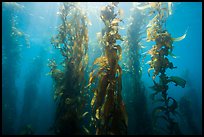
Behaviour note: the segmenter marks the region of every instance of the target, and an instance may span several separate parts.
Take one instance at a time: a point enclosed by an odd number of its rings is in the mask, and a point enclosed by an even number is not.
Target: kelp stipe
[[[196,123],[194,117],[196,113],[195,112],[193,113],[192,97],[187,95],[186,95],[182,97],[181,98],[179,101],[179,111],[182,117],[184,122],[186,123],[188,127],[187,129],[189,129],[188,132],[188,134],[197,135],[202,134],[199,131],[199,130],[196,125]],[[194,90],[193,91],[194,93]]]
[[[62,23],[58,28],[58,33],[56,37],[51,37],[51,43],[55,48],[60,50],[60,52],[64,59],[61,63],[63,69],[57,69],[58,66],[54,59],[49,60],[49,65],[51,69],[50,73],[54,81],[54,85],[55,93],[54,98],[57,103],[57,108],[56,112],[55,121],[53,128],[56,134],[89,134],[88,129],[83,125],[84,111],[85,113],[84,106],[86,101],[86,97],[84,93],[84,87],[86,83],[84,76],[84,71],[87,65],[88,57],[87,53],[88,45],[88,38],[87,19],[86,15],[82,11],[75,2],[71,3],[72,2],[64,2],[60,7],[58,14],[62,22]]]
[[[23,6],[15,2],[3,2],[2,5],[2,32],[4,32],[2,36],[2,98],[2,133],[5,134],[16,134],[14,133],[18,130],[14,127],[14,123],[16,119],[17,113],[16,106],[17,92],[16,80],[19,73],[19,67],[18,67],[21,57],[21,47],[22,41],[20,40],[24,40],[28,47],[30,43],[29,44],[28,35],[19,30],[18,23],[19,23],[18,16],[18,12],[22,12]]]
[[[184,70],[183,72],[183,76],[188,82],[185,92],[185,95],[181,97],[178,103],[178,109],[180,113],[181,117],[181,124],[183,124],[183,127],[182,125],[184,131],[182,132],[185,134],[197,135],[202,134],[201,127],[199,128],[198,124],[203,125],[202,124],[202,118],[201,114],[203,113],[199,113],[200,112],[196,111],[197,105],[199,102],[198,98],[197,98],[195,93],[197,92],[196,88],[194,88],[193,83],[190,78],[192,77],[189,74],[189,70]],[[197,120],[195,119],[199,119],[200,123],[199,124],[196,123]],[[196,104],[196,107],[193,106],[195,106]],[[200,111],[201,112],[201,108]]]
[[[92,119],[96,128],[96,135],[109,134],[107,135],[116,134],[127,134],[127,116],[124,103],[123,103],[121,94],[122,88],[122,81],[121,77],[122,73],[122,70],[118,63],[121,57],[122,50],[120,46],[116,44],[116,40],[123,40],[118,32],[118,24],[122,21],[117,15],[119,14],[114,11],[118,4],[118,2],[113,2],[108,5],[101,8],[101,14],[100,16],[106,27],[101,32],[102,36],[101,40],[104,51],[102,56],[98,58],[94,61],[94,65],[96,68],[90,73],[90,77],[88,87],[91,86],[94,94],[91,103],[93,113],[93,117]]]
[[[141,56],[141,51],[142,51],[144,47],[142,43],[142,38],[144,34],[145,34],[143,30],[147,19],[147,15],[145,15],[143,11],[138,10],[136,6],[129,10],[131,11],[131,15],[130,19],[128,23],[127,33],[127,37],[123,40],[125,41],[123,45],[124,47],[124,51],[123,53],[125,56],[124,62],[122,58],[123,66],[122,64],[123,70],[123,74],[126,78],[124,85],[126,85],[124,89],[124,90],[128,91],[126,95],[124,96],[128,99],[125,100],[126,102],[127,109],[129,122],[128,123],[128,134],[151,134],[152,131],[150,122],[151,122],[150,118],[148,115],[147,104],[147,100],[145,92],[146,92],[145,87],[142,81],[141,82],[142,72],[142,66],[140,62]]]
[[[20,122],[18,132],[21,134],[31,134],[29,133],[35,134],[36,130],[35,129],[38,125],[37,126],[35,122],[38,120],[38,115],[33,115],[33,112],[37,112],[39,108],[37,106],[36,108],[37,100],[37,96],[39,93],[38,85],[42,75],[44,67],[43,68],[45,58],[45,54],[43,53],[47,52],[45,50],[41,50],[39,54],[39,56],[34,57],[32,61],[32,65],[33,65],[29,70],[29,71],[26,75],[25,80],[25,84],[23,92],[24,95],[23,100],[24,104],[23,102],[22,110],[20,114]]]
[[[172,55],[173,47],[172,45],[174,41],[179,41],[185,38],[186,34],[185,33],[182,37],[176,38],[177,39],[171,37],[171,36],[165,28],[165,25],[167,17],[172,14],[171,8],[172,4],[171,2],[167,3],[157,2],[151,2],[147,5],[139,8],[141,9],[145,9],[150,8],[149,14],[154,14],[155,15],[153,19],[151,20],[147,26],[147,41],[155,41],[156,43],[147,53],[151,55],[151,61],[148,62],[149,66],[150,64],[150,69],[148,69],[148,73],[150,77],[150,70],[154,70],[152,78],[154,83],[154,86],[150,87],[156,92],[151,95],[151,96],[155,103],[156,102],[160,102],[161,105],[153,109],[152,116],[153,114],[153,124],[155,127],[155,134],[162,134],[162,130],[164,134],[182,134],[179,127],[179,123],[175,120],[175,115],[177,115],[178,114],[177,109],[178,105],[177,101],[173,98],[172,97],[168,97],[168,83],[173,81],[176,85],[180,85],[181,87],[185,87],[186,81],[183,79],[179,77],[175,76],[167,76],[165,72],[167,68],[173,69],[175,68],[172,62],[169,61],[167,57],[168,55]],[[168,124],[164,127],[156,127],[159,125],[158,122],[165,122],[162,124]],[[159,94],[160,92],[161,98],[159,99],[155,99],[155,96]],[[159,74],[159,83],[158,81],[157,83],[155,79]],[[163,121],[160,120],[162,119]]]

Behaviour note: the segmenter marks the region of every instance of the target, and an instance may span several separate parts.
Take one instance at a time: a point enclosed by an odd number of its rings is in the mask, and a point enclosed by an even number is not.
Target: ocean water
[[[51,2],[2,2],[2,134],[33,134],[37,135],[58,134],[96,134],[97,127],[104,126],[101,121],[101,117],[97,118],[95,111],[92,107],[91,103],[94,96],[92,89],[97,87],[97,84],[91,83],[93,85],[88,87],[90,74],[94,67],[93,62],[102,55],[104,55],[104,50],[99,39],[99,32],[103,30],[105,26],[100,16],[102,7],[111,3],[103,2],[98,2],[78,3],[79,10],[82,10],[81,14],[86,15],[87,19],[87,25],[88,47],[87,51],[88,61],[85,65],[84,71],[74,71],[79,69],[78,67],[74,69],[65,63],[65,68],[60,64],[65,58],[60,50],[51,43],[51,38],[56,36],[60,30],[58,28],[62,21],[59,10],[63,3]],[[151,66],[145,62],[151,61],[151,56],[145,53],[155,45],[155,41],[146,42],[147,34],[147,25],[153,18],[155,14],[151,15],[147,10],[133,10],[134,6],[142,6],[147,3],[120,2],[115,8],[117,13],[123,21],[118,24],[121,28],[118,32],[125,41],[117,40],[115,45],[121,45],[122,52],[121,54],[122,58],[118,62],[122,69],[122,88],[121,93],[128,119],[128,123],[125,129],[127,135],[149,134],[171,134],[173,133],[163,131],[160,127],[167,127],[164,119],[158,119],[158,128],[154,124],[155,119],[152,114],[155,107],[165,105],[160,102],[156,102],[151,99],[151,95],[155,91],[151,88],[154,84],[152,78],[153,70],[150,71],[150,76],[148,76],[148,70]],[[167,56],[177,69],[166,69],[166,76],[178,76],[182,78],[186,81],[185,87],[177,86],[172,82],[168,84],[167,95],[176,100],[178,115],[171,115],[178,124],[182,135],[202,135],[202,2],[172,2],[172,13],[166,20],[165,28],[172,37],[176,38],[186,34],[185,39],[173,43],[173,52],[174,56]],[[56,86],[56,81],[54,77],[48,61],[54,58],[63,75],[57,79],[62,82]],[[133,32],[129,35],[141,41],[142,45],[139,49],[135,48],[130,49],[125,43],[128,37],[128,32]],[[133,14],[136,14],[135,22],[142,22],[141,28],[133,27],[129,29],[133,20]],[[60,96],[56,102],[55,96],[56,87],[62,87],[64,92]],[[80,101],[74,106],[69,102],[74,102],[76,99],[81,100],[85,94],[85,103]],[[84,85],[78,81],[79,88],[75,88],[79,76],[86,81]],[[117,128],[115,133],[100,130],[103,134],[121,134]],[[67,10],[70,14],[68,20],[74,20],[76,15],[72,14],[71,10]],[[118,120],[123,116],[119,112],[115,112]],[[78,113],[83,114],[82,120],[78,118]],[[60,108],[60,101],[66,105]],[[132,72],[128,71],[133,65],[134,69]],[[80,40],[82,37],[75,37],[74,40]],[[76,55],[80,56],[84,53],[84,48],[82,52]],[[109,121],[110,128],[115,126]],[[95,119],[99,122],[94,123],[91,119]],[[130,62],[134,62],[132,66],[128,66]],[[155,79],[159,82],[159,74]],[[143,17],[139,14],[146,12]],[[76,64],[76,57],[72,57]],[[117,95],[121,91],[117,88]],[[108,85],[104,91],[109,90]],[[83,108],[77,108],[82,104]],[[158,98],[162,96],[159,92]],[[71,54],[67,57],[75,56]],[[77,26],[79,28],[84,26]]]

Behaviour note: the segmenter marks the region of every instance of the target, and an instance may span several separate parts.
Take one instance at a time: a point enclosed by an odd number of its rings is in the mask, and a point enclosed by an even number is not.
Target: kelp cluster
[[[84,115],[84,109],[86,101],[85,100],[84,88],[85,84],[84,72],[88,61],[87,49],[88,51],[88,36],[87,21],[87,17],[78,6],[77,3],[64,2],[60,7],[58,14],[60,18],[62,23],[58,27],[58,32],[57,36],[51,38],[51,43],[55,48],[60,50],[60,52],[64,59],[61,63],[62,69],[58,68],[57,62],[53,59],[49,61],[49,65],[51,69],[50,73],[54,81],[55,91],[54,100],[58,103],[56,112],[54,128],[56,134],[90,134],[86,127],[82,125],[83,119],[87,114],[86,111]]]
[[[151,56],[151,61],[148,62],[149,66],[150,64],[150,69],[148,69],[148,73],[150,76],[150,70],[154,70],[152,78],[154,83],[154,86],[150,87],[155,91],[152,95],[152,99],[156,102],[158,101],[161,102],[161,105],[155,108],[154,107],[153,113],[154,121],[153,125],[156,126],[158,119],[163,119],[166,123],[167,124],[166,128],[159,127],[164,130],[163,131],[168,133],[169,134],[181,134],[178,122],[177,123],[174,116],[177,114],[177,109],[178,105],[177,101],[173,98],[172,97],[168,97],[168,84],[169,82],[173,82],[177,85],[179,85],[184,88],[186,83],[187,82],[183,79],[179,77],[175,76],[167,76],[165,72],[168,68],[172,69],[176,68],[173,64],[173,63],[169,61],[168,56],[168,55],[172,55],[173,47],[173,45],[172,45],[174,41],[179,41],[185,38],[186,34],[178,38],[172,38],[171,36],[165,28],[165,25],[167,17],[172,14],[171,8],[172,4],[171,2],[167,3],[157,2],[150,2],[149,4],[139,8],[141,9],[145,9],[150,8],[149,14],[154,15],[155,15],[153,19],[151,20],[147,26],[147,41],[153,41],[156,43],[148,52]],[[155,95],[159,95],[157,94],[161,93],[161,99],[155,100]],[[158,76],[159,74],[159,82],[156,82],[155,78]]]
[[[189,131],[191,135],[192,134],[196,135],[200,134],[199,131],[196,126],[195,122],[193,118],[195,117],[193,111],[192,102],[190,98],[186,95],[182,97],[181,98],[179,102],[179,107],[178,107],[180,112],[181,112],[182,117],[184,118],[186,123],[189,128],[188,133]]]
[[[42,75],[44,62],[45,56],[45,51],[43,50],[42,49],[39,55],[39,56],[34,57],[32,61],[32,66],[27,73],[26,77],[25,78],[25,84],[23,94],[23,102],[22,110],[20,114],[20,127],[19,131],[26,130],[27,128],[26,124],[30,123],[34,126],[32,127],[37,127],[36,122],[37,124],[38,116],[39,115],[33,115],[33,112],[35,112],[39,109],[37,104],[38,104],[36,100],[37,100],[37,95],[39,94],[39,90],[38,85]],[[35,131],[31,132],[34,133],[34,132]],[[28,129],[30,129],[29,127]]]
[[[94,94],[91,103],[93,115],[92,119],[96,128],[96,135],[107,134],[127,134],[127,116],[124,103],[123,103],[121,94],[122,88],[122,70],[118,63],[121,57],[122,48],[115,42],[118,40],[123,40],[118,32],[118,24],[122,21],[117,15],[119,14],[114,11],[118,4],[117,2],[112,2],[106,6],[102,7],[100,16],[106,27],[102,30],[101,41],[104,51],[102,56],[98,58],[94,61],[94,70],[90,73],[89,84],[88,86],[93,86],[92,90]]]
[[[34,131],[32,125],[28,124],[29,125],[25,125],[22,130],[20,134],[21,135],[34,135]]]
[[[16,130],[14,127],[14,123],[16,119],[16,100],[17,92],[16,81],[15,81],[18,75],[19,69],[18,71],[18,66],[20,61],[21,55],[21,49],[20,45],[22,44],[22,39],[23,41],[24,39],[29,46],[29,41],[26,34],[21,31],[18,27],[18,14],[23,8],[23,6],[15,2],[5,2],[1,4],[3,4],[2,11],[2,32],[4,32],[2,36],[2,91],[3,89],[2,96],[3,96],[2,101],[2,116],[3,134],[15,134]]]
[[[142,72],[142,68],[140,63],[141,55],[141,51],[144,47],[142,44],[142,37],[144,33],[143,29],[146,21],[146,16],[143,11],[138,10],[136,6],[134,6],[131,10],[132,12],[129,25],[128,24],[127,33],[127,37],[125,40],[124,48],[125,47],[124,53],[126,57],[123,64],[125,65],[124,68],[125,73],[123,74],[127,77],[131,79],[130,80],[127,87],[128,93],[126,96],[127,100],[127,109],[129,113],[128,118],[129,116],[129,122],[130,120],[128,127],[129,134],[147,134],[151,133],[151,124],[149,124],[150,121],[147,110],[147,102],[145,94],[145,88],[143,83],[141,80]],[[142,103],[142,108],[141,106]]]
[[[125,66],[128,66],[128,70],[126,71],[130,72],[131,75],[135,75],[139,80],[141,78],[142,68],[140,64],[141,53],[141,49],[145,47],[142,44],[142,35],[145,33],[141,30],[145,27],[145,20],[146,16],[142,11],[138,10],[136,6],[135,6],[130,10],[132,10],[132,14],[130,18],[130,24],[128,25],[127,32],[127,37],[125,41],[125,49],[124,51],[127,55],[127,60],[125,64]]]
[[[187,70],[186,69],[183,73],[183,77],[185,77],[186,81],[188,81],[187,89],[184,96],[181,97],[178,104],[178,108],[180,113],[182,117],[182,122],[184,130],[184,134],[191,134],[196,135],[201,134],[201,129],[198,125],[200,124],[200,126],[202,122],[201,118],[202,119],[201,113],[198,111],[202,111],[197,108],[199,103],[199,101],[197,97],[195,96],[197,91],[196,90],[192,85],[192,82],[190,78],[189,71]],[[197,121],[199,121],[199,124],[196,122]]]

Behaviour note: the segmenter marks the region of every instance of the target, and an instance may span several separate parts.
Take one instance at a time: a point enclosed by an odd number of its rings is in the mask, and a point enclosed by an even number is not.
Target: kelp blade
[[[171,76],[169,80],[175,83],[175,84],[180,86],[184,88],[186,83],[186,80],[183,79],[179,77],[175,76]]]

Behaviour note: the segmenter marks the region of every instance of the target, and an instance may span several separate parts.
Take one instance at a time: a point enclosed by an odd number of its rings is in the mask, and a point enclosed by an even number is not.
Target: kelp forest
[[[191,75],[198,76],[192,72],[194,68],[189,68],[191,61],[186,58],[190,54],[187,48],[200,45],[190,41],[201,41],[189,37],[195,37],[193,26],[189,23],[182,24],[181,12],[192,6],[188,3],[166,2],[78,2],[32,3],[16,2],[2,2],[2,9],[2,129],[2,134],[35,135],[43,134],[60,135],[200,135],[202,124],[201,100],[200,96],[202,84],[196,86]],[[194,10],[200,3],[191,3]],[[201,69],[195,73],[201,73]],[[40,8],[45,11],[38,10]]]

